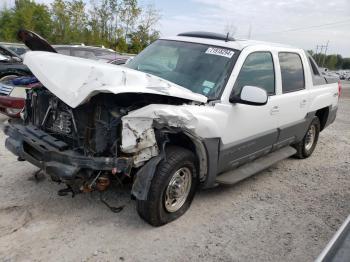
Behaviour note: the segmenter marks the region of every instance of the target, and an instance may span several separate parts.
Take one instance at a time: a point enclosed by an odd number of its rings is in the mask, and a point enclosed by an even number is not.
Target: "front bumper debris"
[[[29,162],[45,171],[49,175],[59,180],[70,180],[75,178],[78,173],[83,170],[102,171],[100,170],[111,171],[112,169],[116,169],[120,172],[129,173],[132,166],[132,158],[121,157],[117,158],[113,157],[93,157],[85,156],[69,149],[67,144],[46,133],[38,128],[30,125],[26,126],[22,124],[11,121],[4,129],[5,134],[8,136],[5,143],[7,149],[20,158],[28,161]]]

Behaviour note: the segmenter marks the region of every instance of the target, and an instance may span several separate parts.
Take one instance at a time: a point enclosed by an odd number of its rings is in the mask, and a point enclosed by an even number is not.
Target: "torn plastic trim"
[[[148,196],[148,194],[151,184],[153,178],[157,167],[160,162],[164,158],[163,155],[158,155],[149,161],[137,172],[135,180],[132,187],[131,194],[134,197],[139,200],[147,200]]]

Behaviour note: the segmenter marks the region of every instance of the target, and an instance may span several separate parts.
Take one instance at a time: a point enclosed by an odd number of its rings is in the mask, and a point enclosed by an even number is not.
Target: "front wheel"
[[[307,158],[312,154],[317,144],[319,136],[320,130],[320,122],[318,117],[314,117],[314,118],[309,127],[303,139],[303,140],[293,146],[296,148],[297,152],[295,156],[298,158],[302,159]]]
[[[189,208],[195,194],[196,188],[198,182],[195,162],[195,158],[192,152],[186,149],[179,147],[171,146],[166,149],[166,159],[162,160],[159,165],[154,176],[149,190],[148,197],[146,201],[137,200],[137,210],[139,215],[150,224],[154,226],[161,226],[174,220],[183,215],[187,210]]]

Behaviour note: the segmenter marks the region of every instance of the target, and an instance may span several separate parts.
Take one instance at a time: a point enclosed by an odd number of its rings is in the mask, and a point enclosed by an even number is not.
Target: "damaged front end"
[[[126,180],[132,182],[136,178],[138,173],[152,172],[161,159],[162,146],[167,140],[163,133],[154,130],[154,123],[152,118],[138,117],[128,117],[129,113],[146,106],[150,103],[177,105],[184,103],[183,99],[156,95],[134,94],[124,94],[114,95],[101,93],[95,96],[87,103],[75,108],[70,107],[45,88],[35,88],[27,92],[26,109],[23,114],[24,122],[14,120],[4,129],[7,135],[6,146],[11,152],[18,156],[20,160],[26,160],[46,172],[55,182],[64,182],[73,193],[88,192],[94,190],[104,191],[108,187],[113,179],[120,181]],[[146,193],[142,190],[144,181],[139,179],[135,184],[133,195],[139,198],[146,198]]]
[[[65,183],[73,193],[86,192],[94,190],[105,190],[112,180],[133,182],[132,195],[141,200],[145,200],[155,168],[164,156],[164,146],[174,132],[186,132],[195,121],[189,112],[176,116],[176,112],[165,113],[148,106],[175,107],[186,104],[202,104],[208,101],[206,97],[160,78],[130,69],[46,52],[28,52],[24,61],[44,86],[27,90],[25,109],[21,115],[23,122],[12,120],[4,131],[8,136],[5,146],[22,160],[26,160],[44,170],[55,181]],[[55,69],[64,63],[64,69],[59,72]],[[146,109],[151,111],[144,115],[139,113]],[[206,162],[205,157],[200,157],[200,162]],[[206,173],[203,167],[201,173]]]

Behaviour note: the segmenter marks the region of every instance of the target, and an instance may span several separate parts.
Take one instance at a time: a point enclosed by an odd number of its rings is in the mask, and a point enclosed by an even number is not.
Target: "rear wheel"
[[[161,226],[174,220],[183,215],[189,207],[194,197],[198,180],[197,179],[197,173],[195,165],[195,158],[192,152],[184,148],[171,146],[166,149],[166,158],[159,164],[151,184],[147,200],[143,201],[137,200],[137,210],[139,215],[150,224],[154,226]]]
[[[297,149],[296,157],[301,159],[308,158],[313,152],[317,144],[320,131],[320,122],[318,117],[314,117],[314,118],[309,127],[303,139],[303,140],[293,146]]]

